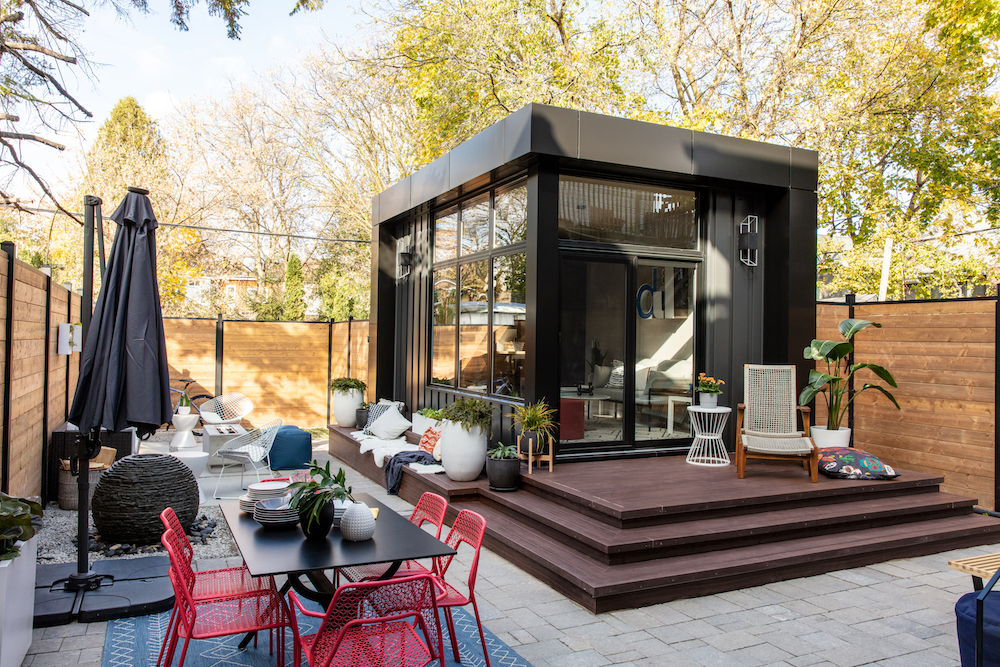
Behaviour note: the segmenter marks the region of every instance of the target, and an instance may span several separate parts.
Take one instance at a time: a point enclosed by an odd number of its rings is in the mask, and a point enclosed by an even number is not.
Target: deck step
[[[865,565],[901,557],[911,557],[992,541],[1000,541],[1000,520],[976,514],[934,519],[828,535],[807,537],[716,551],[614,565],[602,563],[550,537],[548,532],[513,519],[486,502],[460,502],[458,509],[468,507],[483,514],[488,523],[486,546],[596,613],[651,604]]]
[[[633,528],[616,528],[534,494],[487,492],[482,493],[482,501],[515,520],[532,522],[547,528],[550,535],[591,557],[608,564],[615,564],[752,545],[765,541],[777,541],[935,518],[968,514],[975,502],[971,499],[953,494],[927,493],[850,501],[825,505],[763,511],[753,507],[746,508],[743,515],[714,517],[708,512],[703,520],[663,523]]]

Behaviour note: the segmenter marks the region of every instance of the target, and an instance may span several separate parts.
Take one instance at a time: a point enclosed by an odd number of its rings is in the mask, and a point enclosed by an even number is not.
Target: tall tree
[[[289,258],[285,273],[283,318],[287,320],[301,321],[305,318],[306,310],[304,277],[301,262],[296,254],[292,253]]]

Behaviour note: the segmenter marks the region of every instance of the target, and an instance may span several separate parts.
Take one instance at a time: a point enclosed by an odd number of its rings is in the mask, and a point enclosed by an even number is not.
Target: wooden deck
[[[490,492],[484,476],[473,482],[455,483],[443,475],[420,475],[405,468],[399,496],[414,504],[424,491],[439,493],[449,499],[448,521],[466,507],[487,517],[486,546],[595,613],[720,592],[899,558],[1000,541],[1000,520],[972,513],[974,499],[940,492],[941,476],[903,470],[897,480],[878,482],[835,480],[823,477],[814,485],[801,467],[785,463],[750,462],[745,480],[737,480],[735,467],[711,468],[688,465],[681,456],[560,464],[551,472],[522,473],[520,491],[511,493]],[[344,430],[330,426],[330,454],[384,486],[384,473]]]

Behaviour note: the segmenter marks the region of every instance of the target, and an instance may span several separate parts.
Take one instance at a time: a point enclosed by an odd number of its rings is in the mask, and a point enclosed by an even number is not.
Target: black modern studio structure
[[[733,406],[742,399],[742,368],[745,363],[797,363],[802,385],[808,371],[800,354],[815,334],[815,275],[818,154],[810,151],[532,103],[503,119],[374,198],[369,372],[374,396],[403,400],[410,408],[441,407],[460,396],[482,396],[497,405],[492,440],[512,440],[511,405],[543,398],[560,410],[559,461],[683,452],[691,442],[686,408],[692,401],[691,386],[700,371],[727,381],[719,404]]]

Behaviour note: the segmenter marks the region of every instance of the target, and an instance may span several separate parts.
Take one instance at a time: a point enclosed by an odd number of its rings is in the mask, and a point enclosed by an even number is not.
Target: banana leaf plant
[[[820,393],[824,394],[827,407],[827,430],[838,430],[850,404],[864,391],[874,389],[882,393],[899,409],[899,404],[891,393],[882,385],[867,382],[859,389],[849,390],[849,380],[858,371],[866,369],[895,389],[897,384],[891,373],[883,367],[875,364],[865,363],[849,364],[849,357],[854,350],[851,340],[857,333],[871,326],[881,328],[880,324],[860,319],[844,319],[837,328],[845,340],[813,340],[810,346],[804,349],[804,358],[825,364],[825,371],[818,368],[810,371],[809,382],[801,392],[799,398],[799,405],[807,405]]]
[[[10,496],[0,491],[0,561],[15,558],[20,552],[15,542],[31,540],[40,524],[42,513],[41,504],[24,499]],[[33,522],[31,517],[37,517],[39,522],[37,527]]]

